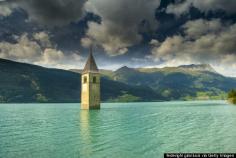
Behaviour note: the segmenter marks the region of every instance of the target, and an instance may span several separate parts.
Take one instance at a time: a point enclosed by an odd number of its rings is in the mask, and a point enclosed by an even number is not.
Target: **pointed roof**
[[[90,53],[85,66],[83,70],[83,73],[94,72],[99,72],[99,71],[96,64],[95,60],[92,53],[92,48],[90,48]]]

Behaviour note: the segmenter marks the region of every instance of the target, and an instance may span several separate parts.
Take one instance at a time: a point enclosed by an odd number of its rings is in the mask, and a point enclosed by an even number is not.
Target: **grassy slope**
[[[146,85],[150,87],[154,90],[160,95],[167,98],[175,100],[178,99],[188,100],[193,99],[226,99],[226,93],[231,89],[236,86],[236,80],[233,78],[226,77],[219,74],[213,71],[203,70],[199,69],[192,69],[192,65],[191,68],[185,67],[178,67],[156,68],[150,68],[132,69],[127,67],[123,67],[114,72],[108,77],[113,79],[127,84],[136,85]],[[212,68],[208,67],[207,69],[211,70]],[[205,65],[202,66],[205,68]]]
[[[69,71],[62,70],[56,69],[49,69],[38,66],[27,64],[19,63],[7,60],[0,59],[0,98],[0,102],[80,102],[80,74]],[[117,100],[117,98],[130,98],[130,102],[134,99],[137,101],[157,100],[160,98],[152,89],[145,86],[132,86],[121,83],[115,81],[109,80],[103,77],[101,82],[102,100],[107,101]]]

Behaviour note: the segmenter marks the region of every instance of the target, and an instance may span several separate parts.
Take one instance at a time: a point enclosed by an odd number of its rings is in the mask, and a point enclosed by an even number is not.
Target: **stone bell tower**
[[[92,54],[92,47],[90,50],[90,53],[85,66],[82,73],[81,78],[81,109],[87,109],[85,110],[94,109],[100,109],[100,74],[96,64],[94,58]]]

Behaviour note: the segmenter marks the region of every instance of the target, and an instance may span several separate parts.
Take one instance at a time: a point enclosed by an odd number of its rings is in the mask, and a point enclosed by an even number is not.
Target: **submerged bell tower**
[[[100,109],[100,74],[98,69],[94,58],[92,52],[92,48],[90,48],[90,53],[85,66],[82,72],[81,79],[81,109],[89,110],[92,109]]]

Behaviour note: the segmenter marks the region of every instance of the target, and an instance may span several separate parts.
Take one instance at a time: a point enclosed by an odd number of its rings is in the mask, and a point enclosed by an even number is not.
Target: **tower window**
[[[96,83],[96,77],[93,77],[93,83]]]
[[[87,77],[86,75],[83,79],[83,83],[87,83]]]

